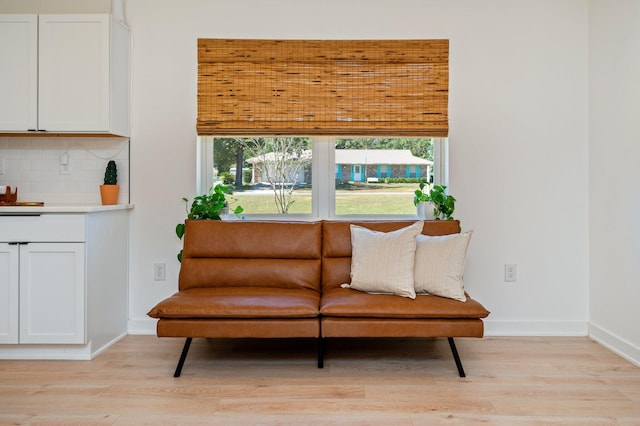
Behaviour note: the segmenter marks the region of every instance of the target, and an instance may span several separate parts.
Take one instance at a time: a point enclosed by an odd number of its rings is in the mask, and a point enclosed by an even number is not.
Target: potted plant
[[[426,185],[425,183],[420,183],[420,188],[414,192],[414,204],[417,208],[417,213],[419,218],[425,220],[435,219],[436,220],[452,220],[456,200],[453,196],[446,193],[446,186],[439,185],[435,185],[427,191],[423,191]]]
[[[192,220],[221,220],[228,212],[228,203],[225,196],[231,194],[229,187],[221,184],[219,184],[209,189],[208,193],[201,195],[195,197],[190,207],[187,211],[187,219]],[[175,232],[179,239],[182,239],[185,231],[185,223],[183,222],[176,225]],[[244,210],[241,206],[237,206],[232,213],[239,216]],[[182,257],[182,249],[177,257],[181,263]],[[187,208],[189,199],[183,198]]]
[[[114,160],[110,160],[107,164],[105,172],[104,180],[104,184],[100,186],[101,199],[103,205],[112,205],[117,204],[119,192],[119,186],[117,183],[117,168],[116,164]]]
[[[422,220],[435,220],[435,210],[428,192],[423,190],[426,185],[424,182],[421,182],[418,189],[414,192],[414,205],[416,206],[417,214],[418,218]]]

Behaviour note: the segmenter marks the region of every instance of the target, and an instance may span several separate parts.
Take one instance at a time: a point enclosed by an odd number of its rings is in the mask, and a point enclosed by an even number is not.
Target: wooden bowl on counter
[[[0,204],[9,203],[13,203],[17,202],[17,199],[18,191],[17,187],[13,188],[10,186],[3,186],[5,187],[0,187],[0,188],[4,188],[4,192],[0,192]]]
[[[39,207],[44,206],[44,202],[33,202],[17,201],[18,191],[16,186],[13,190],[11,186],[3,186],[5,187],[0,187],[5,189],[4,193],[0,192],[0,207],[11,207],[15,206],[30,207]]]

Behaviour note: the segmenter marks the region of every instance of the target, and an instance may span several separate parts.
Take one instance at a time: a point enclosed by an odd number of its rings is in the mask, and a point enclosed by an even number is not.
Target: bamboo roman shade
[[[198,109],[197,130],[200,135],[373,135],[448,136],[448,40],[258,40],[236,39],[198,39]]]

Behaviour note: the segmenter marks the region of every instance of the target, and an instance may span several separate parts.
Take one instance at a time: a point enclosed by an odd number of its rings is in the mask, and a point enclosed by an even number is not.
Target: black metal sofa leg
[[[326,344],[324,338],[321,337],[317,339],[318,358],[317,363],[318,361],[318,368],[321,369],[323,368],[324,364],[323,360],[324,356],[325,344]]]
[[[460,377],[462,378],[466,377],[460,358],[454,341],[453,337],[448,337],[448,339],[449,345],[455,361],[459,374]]]
[[[181,355],[174,374],[174,377],[180,377],[183,366],[188,352],[192,341],[192,337],[190,337],[186,339]]]

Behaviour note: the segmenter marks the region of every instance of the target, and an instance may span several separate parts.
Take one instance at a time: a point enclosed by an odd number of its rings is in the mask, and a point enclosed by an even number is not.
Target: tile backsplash
[[[106,137],[0,137],[0,186],[9,185],[18,187],[18,201],[42,201],[46,203],[67,204],[101,204],[99,186],[103,184],[105,168],[109,160],[115,160],[118,170],[118,183],[120,187],[119,203],[129,203],[129,138]],[[68,153],[68,172],[62,170],[61,161]],[[4,174],[2,174],[2,161],[4,161]]]

